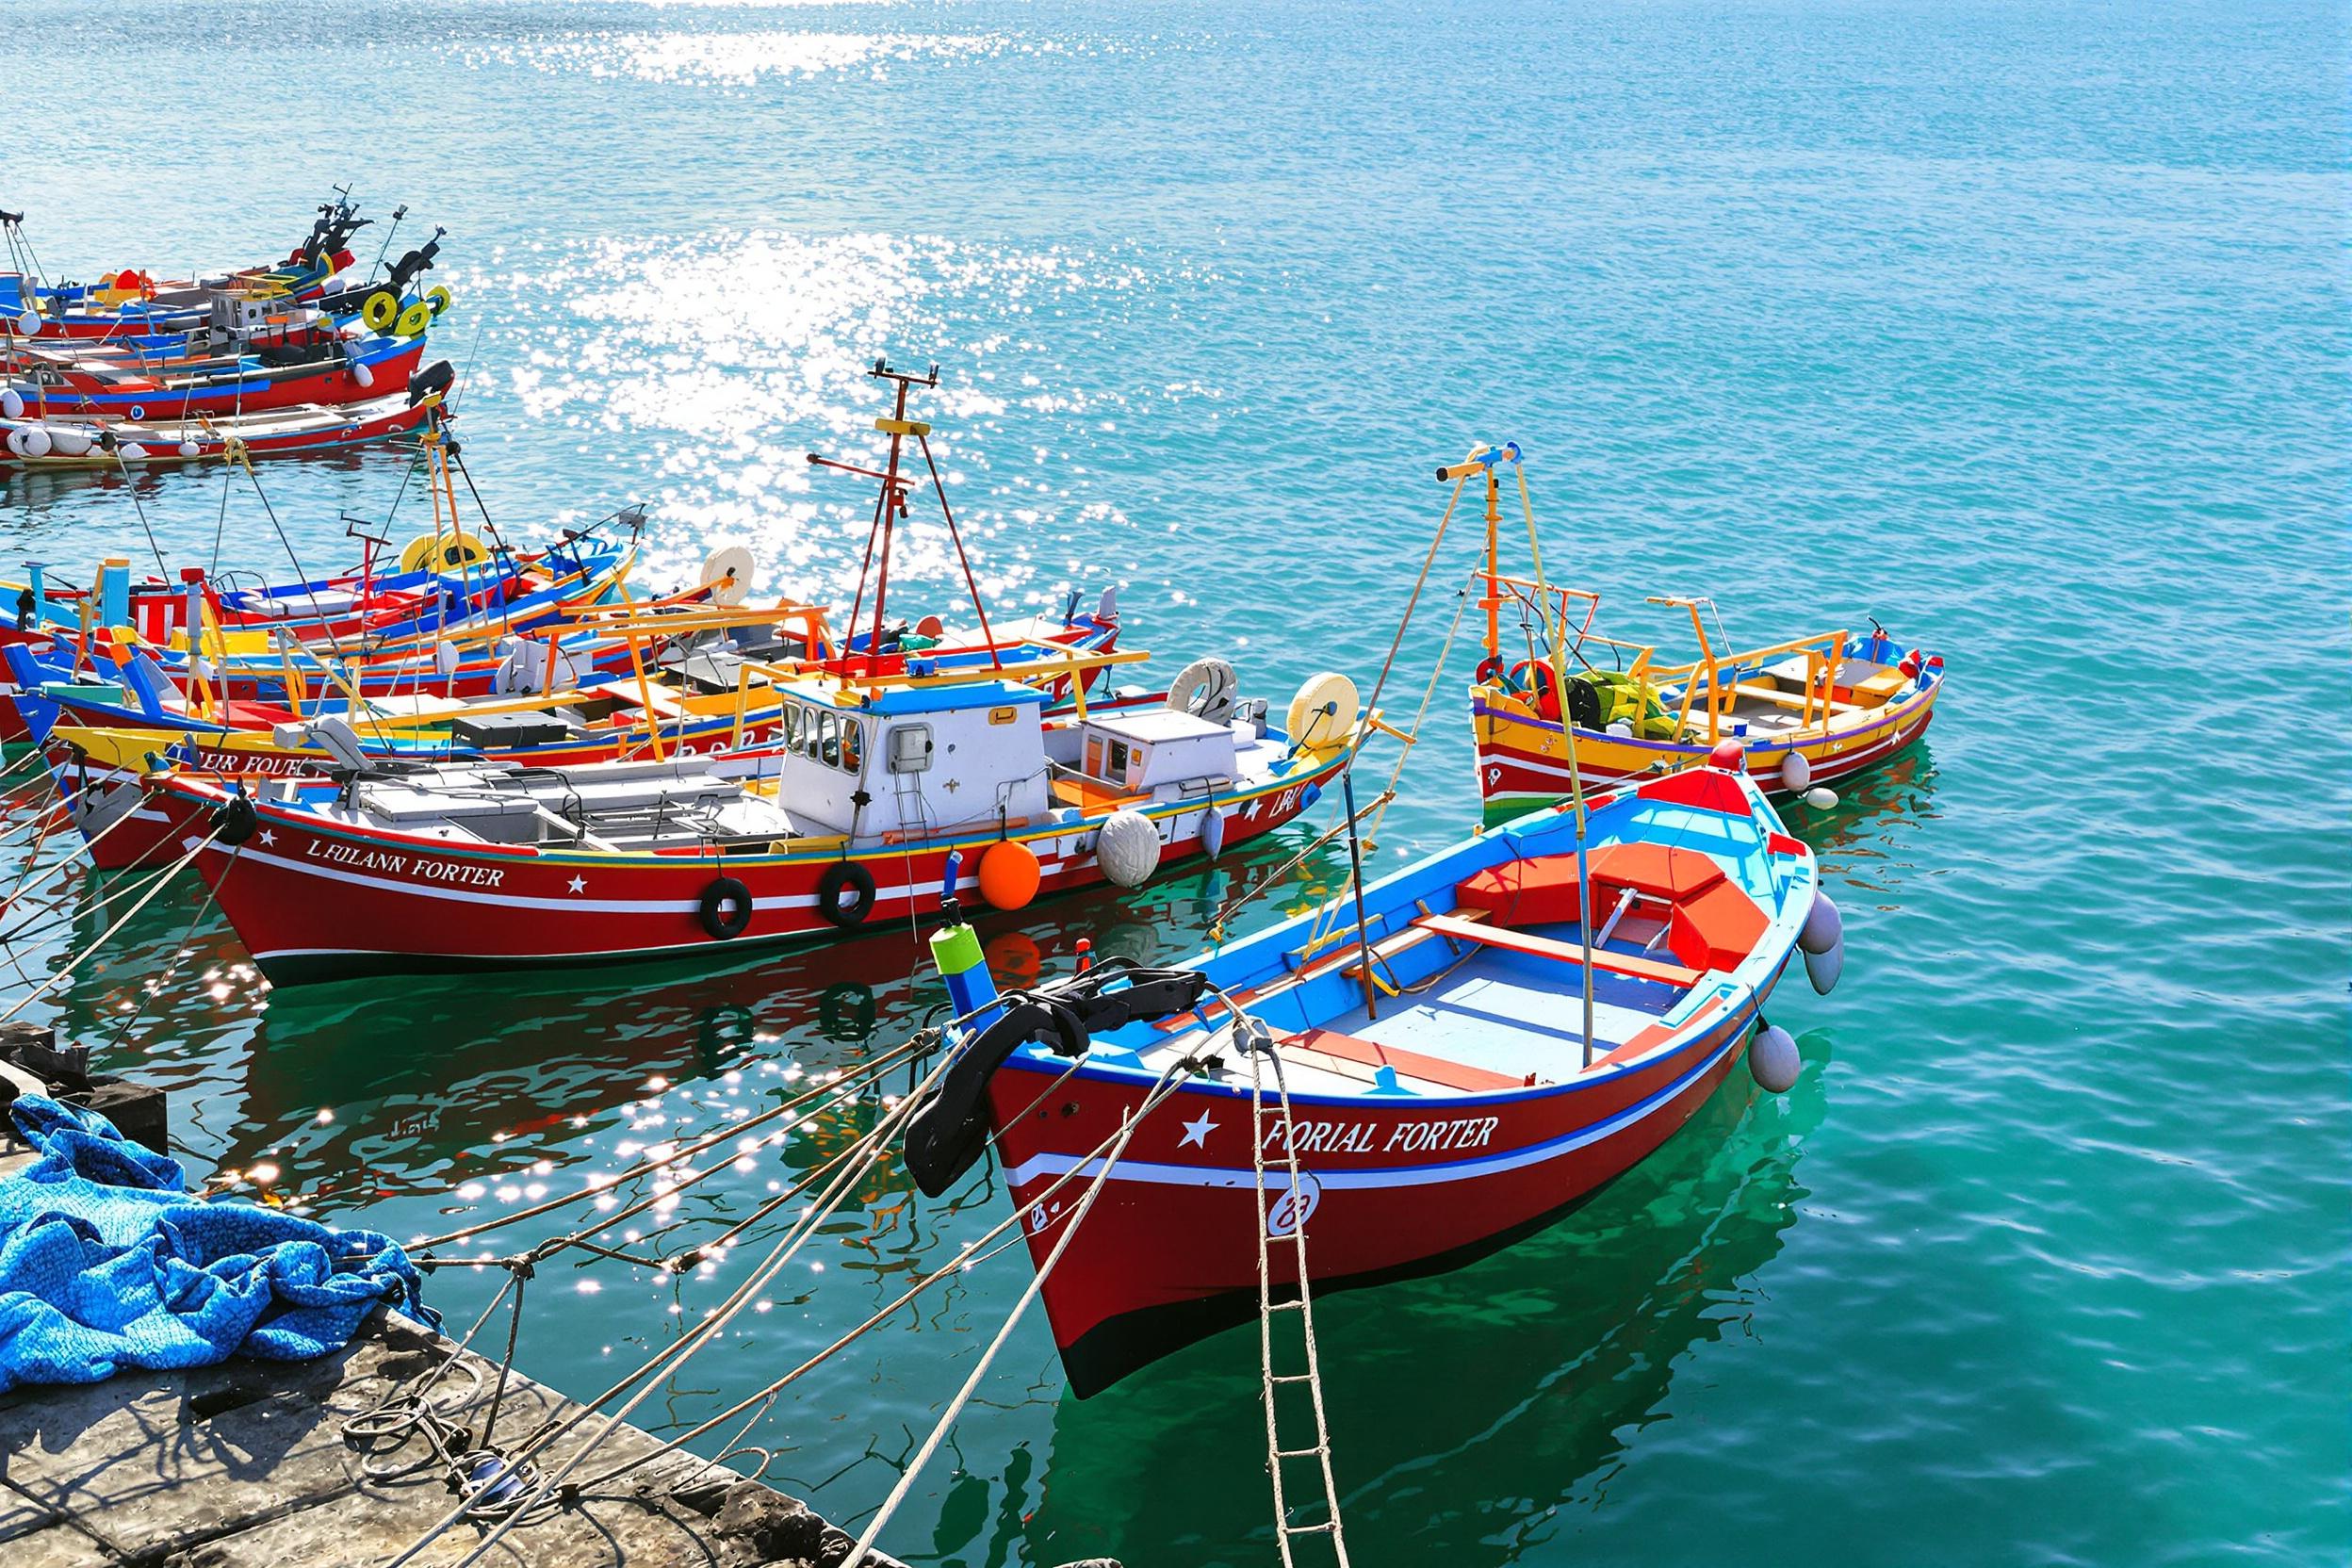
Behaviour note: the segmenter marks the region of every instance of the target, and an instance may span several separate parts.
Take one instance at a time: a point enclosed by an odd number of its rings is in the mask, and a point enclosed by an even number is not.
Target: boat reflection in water
[[[1636,1432],[1673,1416],[1674,1371],[1703,1347],[1741,1336],[1757,1290],[1753,1277],[1774,1258],[1806,1192],[1795,1174],[1803,1144],[1824,1114],[1820,1067],[1833,1049],[1824,1031],[1802,1038],[1808,1072],[1786,1098],[1762,1094],[1744,1072],[1732,1075],[1680,1135],[1568,1219],[1462,1271],[1317,1300],[1318,1341],[1351,1560],[1359,1564],[1509,1561],[1538,1541],[1567,1530],[1560,1510],[1596,1507]],[[1055,1414],[1049,1487],[1021,1528],[1029,1560],[1059,1561],[1175,1542],[1271,1554],[1255,1335],[1243,1333],[1205,1340],[1087,1401],[1064,1396]],[[977,1542],[940,1544],[978,1560]],[[1026,1458],[1007,1456],[1006,1484]]]
[[[172,1095],[176,1136],[193,1172],[275,1164],[282,1190],[337,1204],[446,1194],[474,1164],[525,1145],[562,1170],[608,1159],[569,1135],[642,1098],[654,1079],[689,1087],[743,1069],[761,1095],[858,1062],[906,1038],[939,997],[921,939],[901,923],[808,952],[750,951],[719,967],[702,957],[480,976],[427,976],[353,987],[268,988],[217,910],[189,925],[200,895],[193,883],[139,911],[57,1000],[60,1035],[92,1043],[97,1067],[165,1087]],[[1071,969],[1074,932],[1093,930],[1098,953],[1121,952],[1141,961],[1193,950],[1235,876],[1260,876],[1311,837],[1294,827],[1205,869],[1158,878],[1139,895],[1085,890],[1020,915],[982,917],[990,965],[1012,985]],[[79,913],[56,944],[60,954],[90,945],[120,910],[96,902],[125,880],[60,867],[54,890],[80,876]],[[19,954],[27,977],[44,977],[52,959],[26,949]],[[185,947],[168,986],[146,991]]]

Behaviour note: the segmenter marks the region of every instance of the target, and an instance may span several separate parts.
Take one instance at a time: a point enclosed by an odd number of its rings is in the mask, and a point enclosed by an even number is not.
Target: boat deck
[[[1585,1057],[1581,980],[1574,958],[1466,943],[1451,937],[1426,939],[1418,946],[1435,950],[1415,965],[1400,955],[1384,955],[1376,967],[1384,992],[1369,1011],[1361,1004],[1281,1041],[1285,1081],[1293,1092],[1321,1094],[1399,1093],[1441,1097],[1566,1081],[1582,1070]],[[1690,992],[1686,984],[1611,972],[1595,965],[1592,1058],[1616,1050],[1657,1022]],[[1229,1029],[1181,1033],[1141,1059],[1154,1072],[1206,1043],[1226,1053],[1215,1081],[1247,1086],[1249,1068],[1231,1054]],[[1654,963],[1656,922],[1621,921],[1599,953],[1631,964]],[[1580,929],[1572,923],[1498,932],[1500,937],[1573,950],[1581,942]]]

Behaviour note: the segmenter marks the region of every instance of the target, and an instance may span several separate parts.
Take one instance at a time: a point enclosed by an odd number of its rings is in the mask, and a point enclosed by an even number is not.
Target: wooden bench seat
[[[1580,963],[1585,960],[1585,950],[1580,944],[1561,941],[1513,929],[1497,927],[1447,915],[1428,915],[1413,923],[1417,926],[1448,937],[1540,957]],[[1684,967],[1596,948],[1591,954],[1592,968],[1645,980],[1686,988],[1695,985],[1704,977],[1700,972]]]
[[[1465,1092],[1480,1092],[1527,1086],[1529,1080],[1364,1039],[1317,1027],[1279,1041],[1285,1050],[1305,1051],[1367,1067],[1389,1067],[1398,1074]]]

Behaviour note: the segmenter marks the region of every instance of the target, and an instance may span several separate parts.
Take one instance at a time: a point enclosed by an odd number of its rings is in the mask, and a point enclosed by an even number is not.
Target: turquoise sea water
[[[1948,656],[1952,681],[1928,743],[1824,812],[1792,812],[1848,916],[1850,966],[1836,996],[1782,995],[1808,1070],[1783,1101],[1734,1085],[1660,1156],[1564,1226],[1452,1277],[1331,1298],[1320,1315],[1340,1478],[1358,1563],[2328,1563],[2352,1554],[2345,1037],[2346,907],[2347,13],[2341,5],[1610,3],[1557,7],[567,4],[90,7],[19,1],[10,32],[43,45],[4,90],[15,129],[0,183],[55,270],[208,266],[284,251],[332,181],[446,225],[468,463],[508,533],[647,499],[665,578],[719,537],[752,544],[777,588],[845,593],[865,504],[799,457],[871,447],[865,360],[939,361],[941,448],[1000,603],[1117,581],[1137,644],[1228,656],[1277,705],[1315,669],[1376,667],[1442,498],[1428,471],[1480,438],[1523,443],[1555,573],[1605,589],[1637,627],[1644,593],[1711,593],[1743,639],[1880,619]],[[268,993],[220,921],[167,893],[42,1014],[122,1070],[170,1084],[197,1169],[279,1168],[273,1189],[328,1217],[416,1235],[569,1189],[867,1048],[898,1037],[934,999],[903,932],[798,957]],[[1272,1561],[1252,1336],[1228,1334],[1081,1404],[1028,1324],[883,1543],[922,1563]],[[1027,1277],[1009,1257],[811,1380],[756,1430],[780,1480],[845,1520],[874,1507]],[[890,1180],[825,1237],[818,1259],[640,1413],[688,1423],[757,1387],[1003,1216],[1002,1193],[931,1204]],[[168,553],[271,568],[283,555],[242,482],[173,476],[0,484],[0,563],[143,548],[140,510]],[[542,1275],[520,1357],[527,1371],[583,1394],[720,1298],[757,1249],[712,1276],[663,1286],[610,1265]],[[1000,967],[1066,962],[1070,941],[1172,957],[1194,944],[1233,866],[987,924]],[[264,469],[269,499],[310,564],[343,554],[341,513],[382,518],[403,466],[384,453]],[[1375,861],[1433,847],[1474,820],[1457,656]],[[81,919],[14,952],[34,979],[113,918],[51,849]],[[761,1162],[707,1184],[678,1213],[741,1216],[781,1173]],[[1418,699],[1451,606],[1409,640],[1391,706]],[[945,540],[920,531],[906,591],[947,594]],[[466,1322],[492,1281],[443,1273],[434,1298]],[[1282,899],[1338,886],[1325,856]]]

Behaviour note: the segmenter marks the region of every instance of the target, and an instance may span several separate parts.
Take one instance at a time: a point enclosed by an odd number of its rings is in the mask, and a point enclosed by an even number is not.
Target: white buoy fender
[[[1149,817],[1131,809],[1114,811],[1098,833],[1094,855],[1106,879],[1118,886],[1130,889],[1140,887],[1157,867],[1162,848],[1158,831]]]
[[[374,372],[370,367],[363,363],[354,363],[351,368],[351,379],[362,388],[371,388],[375,382]]]
[[[201,449],[198,443],[191,439],[185,439],[179,443],[177,449],[180,456],[185,459],[191,459],[199,455]]]
[[[436,643],[433,655],[433,661],[437,673],[446,678],[454,676],[460,662],[460,656],[454,644],[445,641]]]
[[[1609,722],[1607,727],[1606,733],[1612,737],[1623,739],[1631,739],[1634,734],[1633,726],[1628,720],[1617,719]]]
[[[1817,993],[1826,996],[1835,988],[1842,971],[1843,950],[1841,941],[1821,952],[1805,952],[1804,956],[1807,976]]]
[[[7,432],[6,444],[11,454],[21,457],[29,457],[29,427],[15,427]]]
[[[1202,657],[1185,665],[1171,683],[1166,699],[1168,710],[1194,714],[1208,723],[1222,725],[1230,721],[1237,706],[1237,678],[1231,663],[1219,658]]]
[[[1783,787],[1792,792],[1803,792],[1809,786],[1812,776],[1810,762],[1801,754],[1792,750],[1784,758],[1779,776]]]
[[[1800,945],[1806,953],[1824,953],[1842,942],[1842,916],[1828,894],[1817,891],[1813,905],[1805,919],[1799,939]]]
[[[1224,840],[1224,817],[1214,808],[1205,812],[1200,836],[1200,844],[1204,854],[1213,861],[1220,854]]]
[[[95,443],[87,429],[70,425],[60,425],[49,431],[52,449],[57,454],[69,457],[79,457],[87,454]]]
[[[21,396],[12,386],[0,390],[0,416],[12,419],[23,416],[24,405]]]
[[[145,448],[138,443],[132,442],[120,445],[117,450],[117,456],[120,461],[126,463],[144,462],[148,455]]]
[[[37,311],[29,308],[21,313],[16,318],[15,325],[19,334],[25,336],[36,336],[41,333],[43,323],[42,318]]]
[[[1835,791],[1825,787],[1816,787],[1805,792],[1804,798],[1807,806],[1820,810],[1828,810],[1837,807],[1839,798]]]
[[[1766,1024],[1757,1030],[1749,1046],[1749,1064],[1756,1082],[1769,1093],[1785,1093],[1795,1084],[1802,1069],[1802,1058],[1794,1039],[1786,1030],[1774,1025]]]

